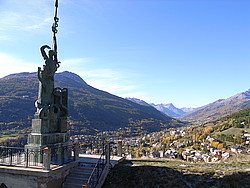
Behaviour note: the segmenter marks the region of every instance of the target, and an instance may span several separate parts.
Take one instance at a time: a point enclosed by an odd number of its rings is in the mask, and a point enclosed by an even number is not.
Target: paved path
[[[79,161],[82,162],[93,163],[97,163],[97,162],[101,155],[87,154],[80,154],[79,157]],[[123,157],[113,156],[111,156],[111,162],[112,166],[113,166],[118,163],[124,159]]]

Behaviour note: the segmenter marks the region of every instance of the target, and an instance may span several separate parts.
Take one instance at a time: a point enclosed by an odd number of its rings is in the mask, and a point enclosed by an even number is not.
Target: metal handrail
[[[91,186],[92,187],[96,187],[96,186],[98,183],[102,173],[107,163],[107,158],[105,161],[105,154],[107,157],[106,152],[110,152],[105,149],[104,150],[95,166],[87,182],[87,184]],[[107,148],[107,145],[106,146]]]

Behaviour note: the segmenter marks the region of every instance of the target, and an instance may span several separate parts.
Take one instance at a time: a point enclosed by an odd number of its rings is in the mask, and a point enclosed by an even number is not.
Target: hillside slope
[[[223,117],[213,121],[205,123],[200,126],[196,126],[192,131],[193,131],[193,137],[202,138],[206,138],[207,136],[211,136],[216,139],[217,143],[219,143],[224,144],[219,147],[227,146],[226,147],[237,145],[248,146],[247,139],[248,141],[248,136],[243,134],[250,132],[250,107],[248,107],[232,114]]]
[[[248,107],[232,114],[226,116],[218,119],[214,121],[210,122],[206,124],[204,124],[205,126],[208,125],[213,125],[214,132],[219,132],[227,130],[231,128],[236,128],[249,129],[250,127],[250,107]]]
[[[224,116],[228,115],[250,106],[250,90],[247,90],[247,91],[237,94],[227,99],[221,99],[207,105],[198,108],[188,113],[182,118],[180,119],[187,121],[197,122],[202,123],[212,121]]]
[[[55,75],[55,87],[69,88],[69,112],[71,128],[80,130],[83,129],[114,130],[121,127],[128,126],[134,126],[139,125],[143,128],[150,131],[159,130],[163,127],[181,125],[181,122],[167,116],[150,106],[139,105],[130,101],[100,90],[94,88],[89,85],[77,75],[66,71]],[[0,79],[0,122],[8,123],[11,122],[18,122],[22,121],[25,125],[30,126],[33,115],[35,111],[34,103],[37,98],[38,86],[38,81],[36,73],[20,73],[18,74],[13,74]]]

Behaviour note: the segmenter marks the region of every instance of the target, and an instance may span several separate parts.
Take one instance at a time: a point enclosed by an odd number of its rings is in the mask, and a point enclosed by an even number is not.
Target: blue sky
[[[67,70],[79,74],[89,85],[122,97],[134,97],[142,99],[150,103],[172,103],[178,107],[198,107],[222,98],[226,98],[250,88],[250,1],[246,0],[59,0],[58,18],[60,18],[58,32],[58,53],[59,59],[62,63],[59,72]],[[42,66],[43,62],[39,49],[44,44],[51,45],[52,41],[51,25],[53,21],[54,7],[54,0],[42,0],[38,1],[30,0],[23,1],[19,0],[0,0],[0,67],[0,78],[12,73],[25,72],[36,72],[38,66]]]

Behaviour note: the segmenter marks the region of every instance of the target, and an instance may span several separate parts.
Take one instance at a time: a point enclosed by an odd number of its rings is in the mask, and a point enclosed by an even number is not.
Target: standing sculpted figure
[[[45,65],[43,65],[43,71],[39,66],[38,69],[39,89],[38,94],[38,99],[36,103],[37,111],[38,115],[40,115],[42,110],[45,110],[50,108],[50,107],[54,102],[54,97],[53,93],[54,87],[54,77],[55,73],[59,67],[60,66],[56,56],[57,56],[56,52],[54,50],[50,50],[51,48],[47,45],[45,45],[40,48],[41,52],[42,55],[45,61]],[[46,54],[45,49],[49,49],[48,54],[49,55]]]

